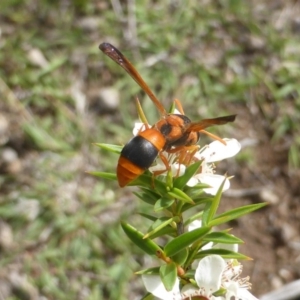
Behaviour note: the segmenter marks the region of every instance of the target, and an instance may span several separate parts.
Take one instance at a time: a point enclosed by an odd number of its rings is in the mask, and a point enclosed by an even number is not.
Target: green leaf
[[[174,198],[182,201],[185,202],[192,204],[194,204],[194,201],[186,194],[181,190],[177,188],[171,188],[173,189],[169,192],[168,193],[169,196],[174,197]]]
[[[171,206],[175,201],[174,199],[162,198],[158,200],[157,201],[154,206],[154,211],[157,212],[165,209]]]
[[[113,180],[117,180],[116,174],[112,173],[103,172],[93,171],[88,171],[87,173],[94,176],[99,177],[106,179]]]
[[[175,237],[177,233],[176,229],[170,226],[166,226],[168,227],[164,227],[156,231],[155,233],[151,234],[151,239],[155,239],[155,238],[167,235],[174,237]]]
[[[199,161],[189,166],[185,171],[184,175],[181,176],[176,178],[173,183],[174,187],[179,188],[177,189],[182,189],[186,186],[187,182],[191,179],[198,170],[202,162],[203,161]]]
[[[164,217],[157,219],[152,225],[150,229],[151,229],[144,237],[144,238],[146,237],[148,238],[155,234],[160,230],[169,225],[173,222],[175,222],[179,221],[179,217],[175,216],[171,218]]]
[[[204,197],[203,197],[196,199],[193,198],[194,204],[184,203],[183,207],[181,208],[181,212],[187,211],[188,210],[192,208],[194,208],[200,205],[203,206],[209,203],[209,204],[211,203],[213,198],[211,197],[207,197],[207,195]]]
[[[217,243],[230,244],[240,244],[244,243],[243,240],[240,239],[230,234],[223,232],[210,232],[212,233],[208,233],[203,239],[204,241]]]
[[[148,214],[142,213],[137,213],[140,215],[154,222],[158,219],[158,218]]]
[[[171,236],[175,236],[176,232],[176,229],[171,226],[167,226],[162,228],[152,235],[151,234],[151,239],[154,239],[161,236],[167,235]],[[154,222],[156,222],[158,218],[150,215],[148,214],[142,213],[140,213],[138,214]]]
[[[184,221],[184,226],[188,226],[191,223],[196,220],[201,220],[202,218],[203,212],[201,209],[200,211],[186,219],[185,223]]]
[[[163,253],[163,251],[155,242],[148,238],[144,238],[144,234],[139,231],[132,226],[127,223],[123,222],[122,221],[121,225],[123,229],[126,234],[131,240],[131,241],[139,247],[144,251],[150,255],[157,255],[157,253]]]
[[[177,275],[177,269],[176,264],[172,262],[173,263],[166,264],[161,266],[160,269],[160,277],[163,283],[165,288],[167,291],[171,291],[176,281]]]
[[[174,261],[178,265],[182,266],[185,263],[188,256],[189,252],[187,248],[186,248],[182,249],[182,250],[171,257],[172,261]]]
[[[234,219],[238,218],[244,215],[259,209],[267,205],[267,203],[261,203],[257,204],[254,204],[241,207],[231,210],[219,215],[211,221],[210,221],[208,225],[213,227],[227,222]]]
[[[140,188],[141,192],[134,192],[135,195],[140,199],[146,203],[151,205],[154,206],[156,202],[160,199],[161,196],[153,191],[146,188],[142,187]]]
[[[251,260],[251,258],[240,253],[224,249],[217,249],[211,248],[213,249],[204,250],[199,252],[195,257],[195,259],[199,259],[205,257],[209,255],[213,255],[214,254],[222,256],[224,259],[228,259],[247,260]]]
[[[107,151],[115,153],[120,154],[124,146],[115,145],[102,143],[96,143],[92,144],[103,149],[107,150]]]
[[[171,114],[174,114],[174,109],[175,111],[176,105],[174,101],[173,101],[168,111],[170,115]]]
[[[203,190],[205,188],[209,188],[210,186],[210,185],[202,183],[198,183],[198,184],[192,187],[190,187],[186,186],[185,190],[186,194],[188,194],[191,198],[195,199],[201,197],[199,198],[207,197],[207,193],[206,195]]]
[[[207,212],[206,209],[203,215],[203,219],[202,220],[204,225],[209,224],[209,223],[213,218],[214,217],[219,206],[223,190],[223,187],[225,183],[226,179],[226,176],[219,188],[217,193],[214,197],[211,203],[211,206],[210,204]]]
[[[160,194],[161,196],[166,194],[167,192],[167,188],[165,182],[159,180],[149,173],[149,171],[146,171],[145,173],[141,175],[136,179],[129,184],[131,186],[139,186],[151,189]]]
[[[135,272],[135,274],[140,275],[144,275],[142,274],[149,275],[159,275],[159,273],[160,267],[152,267],[154,268],[150,268],[138,271],[139,272]]]
[[[211,228],[209,227],[201,227],[189,232],[184,233],[181,235],[175,238],[168,243],[167,244],[164,249],[165,251],[165,255],[169,257],[174,255],[179,252],[183,249],[189,246],[195,242],[200,240],[201,239],[209,232]]]
[[[142,300],[154,300],[155,298],[152,294],[148,293],[144,296],[142,296],[144,297],[140,299]]]

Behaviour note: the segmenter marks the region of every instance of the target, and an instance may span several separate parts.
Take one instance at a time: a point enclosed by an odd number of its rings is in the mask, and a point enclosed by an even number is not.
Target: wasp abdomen
[[[126,158],[134,164],[144,169],[148,169],[151,165],[157,156],[158,154],[158,149],[150,142],[143,137],[138,135],[133,138],[126,144],[122,150],[121,155],[122,156]]]
[[[165,144],[165,140],[162,134],[155,129],[151,128],[141,132],[127,143],[122,150],[119,160],[117,170],[117,176],[120,186],[123,187],[143,173],[147,169],[150,167],[158,155],[159,152],[164,148]]]

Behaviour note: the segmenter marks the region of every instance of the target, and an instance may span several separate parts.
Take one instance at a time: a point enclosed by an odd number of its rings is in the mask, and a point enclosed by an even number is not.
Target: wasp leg
[[[227,145],[227,143],[221,138],[216,135],[213,134],[205,130],[200,130],[201,133],[205,134],[210,137],[220,142],[225,145]]]

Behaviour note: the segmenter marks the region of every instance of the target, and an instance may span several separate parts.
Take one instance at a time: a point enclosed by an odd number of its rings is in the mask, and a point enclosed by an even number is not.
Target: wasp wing
[[[229,122],[233,122],[235,120],[236,116],[237,115],[228,115],[230,116],[226,116],[215,118],[209,119],[205,119],[198,122],[194,122],[188,123],[186,128],[186,132],[193,132],[191,131],[197,132],[202,130],[208,127],[215,125],[221,125],[225,124]]]
[[[132,64],[117,48],[112,45],[108,43],[103,43],[99,45],[99,49],[106,55],[123,68],[138,84],[142,89],[150,98],[153,102],[162,115],[166,115],[166,112],[163,106],[154,94],[138,72]]]

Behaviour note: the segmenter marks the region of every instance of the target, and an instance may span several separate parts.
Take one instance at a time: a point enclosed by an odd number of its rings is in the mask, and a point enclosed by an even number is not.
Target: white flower
[[[210,242],[201,247],[201,250],[208,250],[213,248],[216,249],[223,249],[235,252],[238,252],[238,244],[229,244],[219,243],[215,244],[212,242]],[[189,224],[188,229],[189,233],[191,231],[202,227],[202,221],[200,220],[194,220]],[[196,268],[197,263],[198,265],[199,260],[195,260],[192,264],[192,268]],[[225,261],[233,261],[230,259],[225,259]]]
[[[229,158],[234,156],[239,152],[241,148],[241,144],[235,139],[233,139],[223,138],[223,139],[226,143],[226,145],[217,140],[212,142],[208,146],[204,147],[195,155],[199,160],[203,160],[207,163],[211,163],[223,160],[224,159]]]
[[[240,151],[241,147],[240,143],[235,139],[229,139],[225,138],[223,139],[226,143],[226,146],[219,141],[215,141],[204,147],[198,152],[195,154],[195,158],[203,161],[201,165],[201,172],[192,177],[187,184],[187,185],[192,187],[199,183],[203,183],[208,185],[211,187],[203,189],[205,190],[203,191],[209,194],[215,195],[224,181],[223,191],[229,189],[230,185],[229,179],[222,175],[214,174],[214,164],[212,163],[234,156]]]
[[[251,288],[251,284],[249,282],[249,277],[241,278],[239,277],[242,272],[242,265],[236,260],[232,260],[228,262],[227,261],[227,265],[222,277],[222,287],[226,289],[225,300],[231,300],[233,296],[234,298],[232,299],[247,300],[259,300],[249,292],[248,289]]]
[[[146,290],[152,294],[159,299],[168,300],[180,300],[189,299],[194,296],[204,296],[210,299],[216,300],[221,298],[214,297],[212,294],[220,289],[221,285],[222,273],[226,267],[226,263],[220,256],[216,255],[212,255],[204,258],[200,261],[195,273],[195,280],[198,286],[198,288],[191,284],[185,285],[180,293],[179,284],[179,280],[178,277],[172,290],[173,291],[167,291],[158,275],[142,275],[142,279],[146,288]]]
[[[222,278],[222,274],[226,267],[226,263],[220,256],[216,255],[211,255],[205,257],[201,259],[196,270],[195,275],[195,280],[198,287],[196,287],[193,285],[189,284],[183,287],[182,292],[183,299],[188,299],[192,297],[201,296],[214,300],[219,299],[225,299],[222,297],[216,297],[212,294],[216,292],[221,288]]]
[[[159,299],[166,300],[180,300],[182,299],[179,288],[179,279],[177,278],[174,286],[172,290],[173,291],[167,291],[164,286],[159,276],[157,275],[142,275],[142,279],[145,286],[146,290]]]
[[[246,300],[259,300],[249,292],[250,285],[248,277],[244,278],[239,277],[242,271],[242,265],[235,260],[227,262],[219,255],[209,255],[200,260],[195,271],[195,281],[196,285],[192,284],[186,284],[180,291],[179,279],[177,278],[172,291],[167,291],[158,275],[142,275],[142,278],[147,291],[154,295],[157,299],[170,300],[187,300],[197,296],[202,296],[209,300],[229,300],[233,299]],[[222,288],[224,291],[224,295],[217,297],[213,295]]]
[[[204,173],[201,173],[197,174],[188,181],[187,185],[193,187],[191,186],[195,186],[198,182],[203,183],[208,185],[211,187],[205,188],[203,190],[206,194],[216,195],[223,181],[225,180],[222,191],[229,189],[230,185],[229,179],[224,176],[216,174]]]

